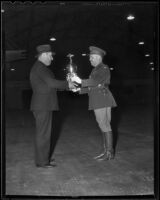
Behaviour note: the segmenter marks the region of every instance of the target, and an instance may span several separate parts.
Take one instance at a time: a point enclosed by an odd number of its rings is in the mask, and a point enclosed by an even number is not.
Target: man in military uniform
[[[90,46],[89,48],[90,52],[89,57],[91,64],[94,68],[91,73],[88,79],[83,80],[81,79],[77,76],[72,77],[72,81],[82,85],[81,86],[80,90],[79,88],[79,93],[81,94],[88,93],[89,97],[89,110],[94,110],[94,113],[99,126],[102,132],[103,140],[103,145],[104,149],[102,153],[94,158],[100,160],[105,160],[105,159],[109,160],[114,158],[113,141],[113,136],[111,126],[110,124],[111,120],[111,108],[117,106],[117,105],[111,92],[109,88],[110,80],[110,71],[108,66],[104,64],[103,63],[103,58],[106,54],[106,52],[98,47]]]
[[[51,63],[55,54],[51,49],[51,46],[47,44],[48,45],[41,45],[37,47],[37,60],[33,66],[30,72],[30,81],[33,92],[31,101],[31,105],[30,107],[32,111],[36,121],[36,125],[35,146],[35,163],[37,167],[49,168],[55,166],[55,162],[54,159],[51,159],[50,151],[51,143],[51,138],[52,116],[52,111],[59,110],[58,104],[57,93],[56,94],[57,89],[66,90],[75,88],[73,84],[66,81],[56,80],[54,75],[48,67]]]

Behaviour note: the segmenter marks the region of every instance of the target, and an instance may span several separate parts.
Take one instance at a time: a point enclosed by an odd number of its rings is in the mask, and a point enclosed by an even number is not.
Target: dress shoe
[[[55,158],[51,158],[50,161],[51,162],[55,162]]]
[[[42,168],[51,168],[56,166],[56,164],[53,164],[49,163],[51,164],[41,165],[36,165],[37,167]]]
[[[51,166],[52,165],[56,165],[56,164],[55,160],[51,160],[53,161],[50,161]]]
[[[50,161],[51,166],[52,165],[56,165],[55,158],[51,158]]]

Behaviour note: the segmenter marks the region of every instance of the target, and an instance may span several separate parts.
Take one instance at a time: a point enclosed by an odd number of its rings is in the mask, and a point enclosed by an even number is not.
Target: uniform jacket
[[[59,110],[57,95],[57,89],[67,89],[68,85],[67,81],[56,80],[54,75],[51,70],[48,69],[42,62],[38,61],[36,61],[32,68],[30,72],[30,81],[33,92],[31,100],[30,110],[41,110],[45,111],[54,110]]]
[[[93,69],[89,77],[89,79],[82,80],[82,87],[80,93],[81,94],[88,93],[89,97],[89,110],[92,110],[105,107],[113,107],[117,106],[117,105],[113,96],[109,88],[110,80],[110,71],[108,66],[102,63],[101,63]]]

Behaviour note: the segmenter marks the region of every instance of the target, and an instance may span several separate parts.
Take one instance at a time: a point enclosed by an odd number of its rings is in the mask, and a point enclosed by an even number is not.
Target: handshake
[[[72,76],[69,76],[67,79],[69,87],[69,89],[73,92],[77,92],[81,90],[81,85],[82,81],[76,74],[72,74]]]

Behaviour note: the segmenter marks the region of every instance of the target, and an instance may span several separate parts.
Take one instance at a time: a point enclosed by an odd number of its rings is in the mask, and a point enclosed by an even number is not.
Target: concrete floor
[[[57,167],[50,169],[44,169],[36,168],[34,164],[34,154],[33,141],[35,129],[34,120],[31,112],[27,110],[19,111],[10,111],[6,112],[6,128],[5,132],[6,136],[6,175],[5,180],[6,186],[6,195],[60,196],[112,196],[143,195],[153,195],[154,191],[154,172],[153,125],[153,108],[149,105],[131,105],[118,107],[113,112],[112,126],[114,131],[116,143],[116,155],[114,160],[98,162],[92,158],[98,154],[101,149],[101,134],[94,117],[93,112],[87,110],[87,103],[81,104],[82,98],[80,100],[66,101],[66,105],[61,107],[61,111],[55,114],[55,123],[61,123],[60,129],[55,127],[55,134],[60,134],[55,146],[54,156],[57,162]]]

